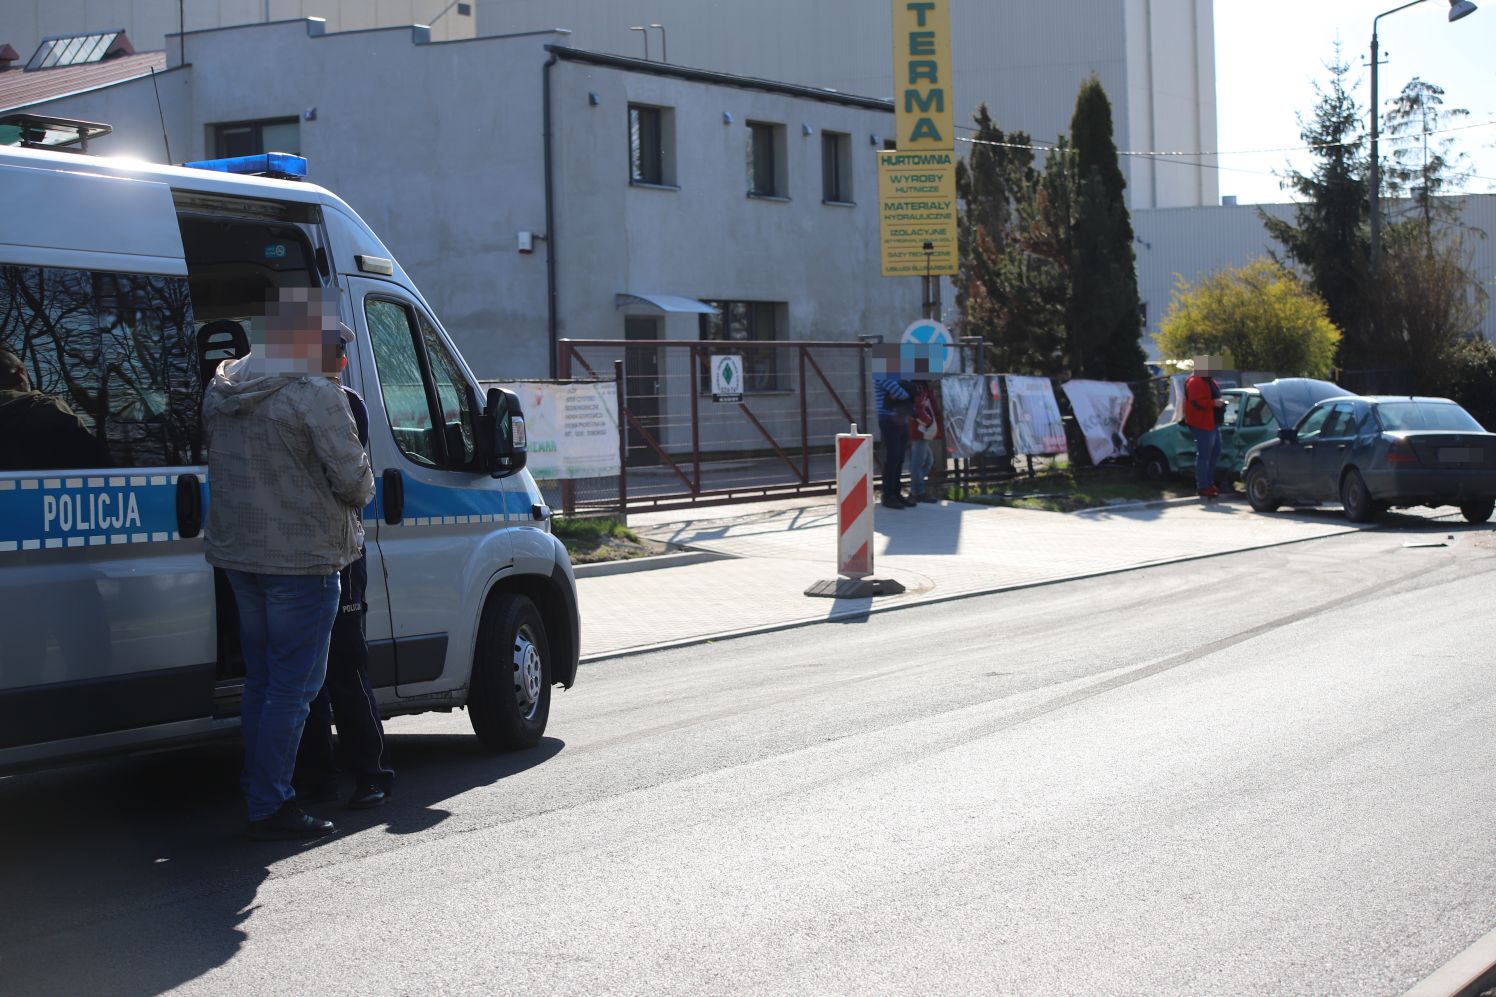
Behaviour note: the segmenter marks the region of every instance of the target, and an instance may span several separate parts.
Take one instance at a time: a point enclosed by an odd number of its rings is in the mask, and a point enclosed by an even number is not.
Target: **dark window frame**
[[[698,336],[701,343],[713,344],[714,348],[703,351],[706,360],[703,370],[699,372],[699,393],[708,395],[711,390],[709,359],[712,354],[731,353],[739,344],[778,343],[786,340],[780,333],[789,324],[781,320],[781,312],[786,307],[784,302],[756,300],[721,300],[704,302],[718,309],[719,314],[701,314],[698,318]],[[744,357],[744,391],[752,394],[779,393],[791,391],[789,372],[780,368],[781,348],[750,347],[740,349]],[[729,338],[738,308],[746,335],[739,339]],[[762,335],[764,316],[768,316],[769,335]],[[715,344],[724,344],[718,349]]]
[[[295,116],[280,117],[215,123],[209,125],[213,140],[214,158],[228,158],[234,156],[263,154],[274,151],[300,154],[300,118]],[[266,149],[263,132],[266,126],[282,125],[293,124],[298,125],[297,149]],[[247,130],[252,137],[249,143],[254,151],[230,151],[227,146],[226,133],[232,130]]]
[[[823,203],[839,205],[850,205],[855,203],[853,197],[853,182],[851,166],[851,136],[847,133],[825,130],[822,133],[822,167]]]
[[[746,151],[748,197],[767,199],[788,200],[788,187],[786,161],[785,125],[778,123],[751,120],[747,122],[749,136]]]
[[[629,161],[629,178],[631,183],[659,187],[670,186],[665,137],[665,115],[667,109],[658,106],[630,102],[628,107]]]

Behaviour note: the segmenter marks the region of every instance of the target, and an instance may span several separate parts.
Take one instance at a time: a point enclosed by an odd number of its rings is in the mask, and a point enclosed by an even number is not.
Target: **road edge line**
[[[1356,527],[1348,527],[1330,533],[1225,550],[1185,555],[1071,575],[888,603],[812,617],[666,641],[582,656],[578,664],[586,665],[662,651],[696,646],[744,637],[780,632],[823,623],[833,623],[862,618],[872,615],[1009,592],[1020,591],[1121,574],[1144,569],[1203,560],[1333,538],[1366,531]]]

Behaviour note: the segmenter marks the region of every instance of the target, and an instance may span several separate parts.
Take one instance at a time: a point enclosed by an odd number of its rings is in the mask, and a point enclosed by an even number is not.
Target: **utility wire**
[[[1149,150],[1145,151],[1119,150],[1117,155],[1150,158],[1217,157],[1241,155],[1256,155],[1308,151],[1353,146],[1368,140],[1369,136],[1364,134],[1342,142],[1247,150],[1211,151]],[[1059,148],[1058,144],[1035,141],[1028,143],[999,142],[956,135],[956,140],[970,144],[1040,152],[1049,152]],[[1478,128],[1496,126],[1496,119],[1428,131],[1426,135],[1436,135]],[[968,126],[957,126],[965,130],[976,131]]]

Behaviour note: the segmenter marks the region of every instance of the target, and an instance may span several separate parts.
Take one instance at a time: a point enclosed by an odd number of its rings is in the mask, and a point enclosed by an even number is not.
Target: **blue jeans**
[[[888,505],[897,503],[900,492],[904,458],[908,442],[908,431],[907,418],[902,416],[887,416],[879,415],[879,432],[884,445],[881,500]]]
[[[295,796],[292,781],[297,750],[311,703],[324,683],[332,626],[338,610],[340,587],[338,575],[271,575],[228,570],[226,574],[233,590],[240,618],[241,645],[245,663],[242,724],[245,758],[241,781],[251,821],[267,819]]]
[[[1202,491],[1213,485],[1215,468],[1220,458],[1222,443],[1220,429],[1205,430],[1192,427],[1196,450],[1196,474],[1197,490]]]
[[[925,484],[927,475],[933,466],[934,460],[930,441],[920,437],[911,439],[910,454],[911,495],[917,498],[923,496],[926,490]]]

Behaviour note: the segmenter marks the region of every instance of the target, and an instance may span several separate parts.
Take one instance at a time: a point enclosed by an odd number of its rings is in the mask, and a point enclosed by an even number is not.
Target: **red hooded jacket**
[[[1186,380],[1183,421],[1192,428],[1206,430],[1214,429],[1219,426],[1223,408],[1215,405],[1214,401],[1221,397],[1220,390],[1213,378],[1205,375],[1193,374]]]

